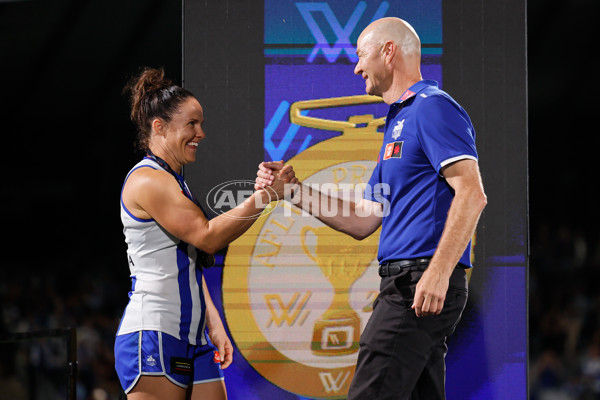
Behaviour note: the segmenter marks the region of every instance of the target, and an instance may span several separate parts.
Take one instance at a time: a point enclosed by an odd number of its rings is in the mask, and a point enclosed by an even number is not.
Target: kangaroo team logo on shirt
[[[403,120],[397,122],[397,124],[393,129],[392,137],[394,140],[398,139],[401,134],[403,127],[405,119],[401,119]]]

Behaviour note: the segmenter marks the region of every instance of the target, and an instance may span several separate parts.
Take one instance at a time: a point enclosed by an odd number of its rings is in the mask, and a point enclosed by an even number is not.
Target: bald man
[[[356,371],[347,396],[350,400],[417,399],[445,399],[445,357],[447,352],[446,339],[454,332],[466,303],[468,292],[466,270],[472,267],[470,258],[471,240],[481,213],[487,202],[480,176],[475,141],[475,131],[468,115],[448,94],[438,88],[437,81],[423,80],[420,72],[421,46],[418,35],[408,23],[398,18],[384,18],[372,22],[359,36],[357,44],[358,64],[353,72],[364,79],[367,94],[381,96],[389,106],[382,147],[363,199],[348,205],[302,184],[295,188],[292,202],[331,227],[361,240],[382,227],[378,251],[380,291],[371,316],[361,336]],[[282,163],[262,163],[256,181],[256,189],[269,185]],[[337,202],[338,215],[324,215],[315,208],[322,200]]]

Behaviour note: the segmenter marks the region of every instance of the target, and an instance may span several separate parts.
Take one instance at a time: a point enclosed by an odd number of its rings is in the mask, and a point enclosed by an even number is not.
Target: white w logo
[[[335,392],[336,393],[340,391],[344,385],[350,374],[349,370],[345,372],[342,371],[334,378],[331,372],[320,372],[319,376],[326,392],[327,393]]]
[[[367,6],[365,1],[360,1],[344,27],[342,26],[331,9],[328,3],[324,2],[308,3],[303,2],[295,3],[317,43],[306,61],[313,62],[320,49],[330,63],[335,62],[343,50],[352,62],[357,62],[356,50],[350,41],[350,36],[356,27]],[[321,12],[330,26],[337,38],[336,42],[331,47],[323,32],[312,15],[311,12]],[[383,1],[373,16],[372,21],[383,17],[389,7],[389,2]]]
[[[271,313],[271,318],[266,326],[269,327],[273,322],[278,328],[285,322],[289,326],[293,326],[299,318],[311,295],[309,290],[301,299],[299,292],[294,293],[293,297],[286,305],[279,294],[269,294],[265,295],[266,303]],[[299,322],[301,326],[310,311],[305,309]]]

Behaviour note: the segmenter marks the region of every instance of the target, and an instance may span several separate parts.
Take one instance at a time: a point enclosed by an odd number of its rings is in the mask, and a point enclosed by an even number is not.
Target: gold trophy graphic
[[[315,217],[303,213],[286,200],[280,200],[270,212],[265,212],[247,232],[230,245],[223,272],[223,306],[231,332],[242,355],[258,373],[274,384],[290,392],[309,398],[340,399],[345,397],[354,373],[360,334],[378,291],[379,278],[374,267],[380,229],[363,241],[356,240],[321,224]],[[359,95],[297,101],[290,105],[290,122],[303,127],[339,132],[338,136],[317,143],[286,161],[294,166],[297,178],[307,184],[333,185],[335,195],[353,200],[360,197],[376,163],[382,143],[381,127],[386,123],[377,110],[370,111],[361,106],[382,103],[382,99],[375,96]],[[325,110],[352,107],[342,119],[327,118]],[[276,301],[265,307],[265,294]],[[306,116],[308,110],[320,111]]]
[[[341,234],[326,226],[316,228],[309,226],[304,226],[301,231],[300,240],[305,254],[319,266],[323,274],[334,288],[334,296],[330,306],[314,324],[313,337],[311,348],[314,354],[323,356],[351,354],[358,351],[360,332],[360,318],[350,305],[349,300],[349,290],[353,283],[362,276],[371,262],[376,257],[378,242],[377,237],[371,236],[362,241],[356,240],[349,236]],[[307,243],[307,239],[309,232],[316,237],[316,245],[312,252]]]
[[[355,96],[350,96],[300,101],[293,103],[290,107],[290,121],[295,124],[306,127],[326,130],[339,131],[345,134],[359,132],[365,134],[373,134],[377,132],[377,129],[385,124],[385,117],[376,118],[371,114],[349,116],[348,121],[332,120],[312,117],[310,116],[301,115],[301,111],[308,110],[329,108],[345,106],[375,104],[383,101],[381,97],[368,95],[357,95]]]
[[[262,215],[252,227],[229,246],[223,274],[223,306],[229,328],[241,354],[261,376],[285,390],[303,397],[325,399],[345,399],[354,374],[360,333],[370,313],[379,289],[379,278],[375,267],[380,228],[363,241],[357,241],[324,225],[314,217],[303,213],[285,199],[269,212]],[[362,185],[368,182],[382,145],[382,127],[386,121],[377,109],[370,113],[363,105],[381,103],[382,99],[373,95],[351,96],[297,101],[290,106],[290,122],[303,127],[339,132],[338,136],[317,143],[286,161],[294,166],[297,178],[306,184],[333,184],[335,195],[351,199],[362,198]],[[349,110],[343,119],[327,119],[325,108],[358,107]],[[265,295],[277,301],[266,307]],[[349,185],[355,189],[353,194],[344,189]],[[320,110],[307,116],[306,110]]]

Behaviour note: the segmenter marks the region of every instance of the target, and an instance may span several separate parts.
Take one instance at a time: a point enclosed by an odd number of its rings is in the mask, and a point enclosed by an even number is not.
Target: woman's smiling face
[[[196,160],[196,153],[199,141],[203,139],[205,135],[202,125],[204,121],[203,109],[195,97],[190,97],[183,101],[177,112],[173,115],[171,120],[166,125],[165,139],[169,152],[178,165],[173,167],[180,167]]]

